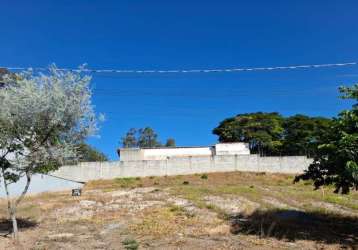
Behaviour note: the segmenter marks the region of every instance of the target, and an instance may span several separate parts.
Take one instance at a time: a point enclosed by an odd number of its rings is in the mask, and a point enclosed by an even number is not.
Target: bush
[[[126,240],[122,241],[122,243],[125,249],[130,250],[137,250],[139,247],[139,243],[134,239],[124,239]]]
[[[201,179],[208,179],[208,175],[207,174],[203,174],[202,176],[201,174]]]

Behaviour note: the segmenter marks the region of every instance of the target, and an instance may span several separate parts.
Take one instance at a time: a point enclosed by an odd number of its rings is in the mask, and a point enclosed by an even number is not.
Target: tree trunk
[[[13,203],[8,189],[8,185],[7,181],[3,178],[5,190],[6,191],[8,207],[9,217],[12,222],[13,228],[13,237],[16,241],[18,238],[18,229],[16,217],[16,205],[14,201]]]
[[[12,222],[13,230],[13,236],[15,240],[18,240],[18,228],[16,216],[16,212],[15,208],[12,207],[10,211],[10,217]]]
[[[16,216],[16,209],[18,205],[22,200],[27,192],[31,181],[32,174],[28,171],[26,172],[27,182],[23,191],[17,200],[12,200],[10,195],[9,188],[8,189],[9,184],[5,178],[5,172],[3,168],[2,171],[2,176],[7,197],[8,209],[10,220],[12,221],[13,231],[13,237],[17,242],[18,240],[18,226]]]

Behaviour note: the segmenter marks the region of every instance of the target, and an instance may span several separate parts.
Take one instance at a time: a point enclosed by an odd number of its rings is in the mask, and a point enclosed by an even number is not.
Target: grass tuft
[[[133,188],[137,186],[137,182],[141,179],[139,178],[140,179],[129,177],[127,178],[117,178],[115,179],[115,183],[118,185],[122,188]]]
[[[122,243],[125,249],[130,250],[137,250],[139,247],[139,243],[134,239],[128,238],[124,240],[123,239]]]
[[[201,179],[206,179],[204,180],[208,179],[208,175],[207,174],[203,174],[202,176],[201,174]]]

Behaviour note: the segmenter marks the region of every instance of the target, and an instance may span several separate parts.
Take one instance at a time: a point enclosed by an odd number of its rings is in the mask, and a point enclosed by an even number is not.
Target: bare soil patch
[[[329,187],[325,192],[314,191],[309,183],[292,184],[293,176],[275,174],[234,172],[207,174],[205,179],[198,175],[163,177],[131,178],[94,181],[86,184],[81,197],[72,197],[70,192],[46,193],[27,197],[19,209],[20,231],[20,244],[15,245],[8,234],[11,227],[7,218],[5,201],[0,201],[0,249],[336,249],[349,248],[353,249],[358,247],[358,193],[354,192],[346,196],[335,195]]]

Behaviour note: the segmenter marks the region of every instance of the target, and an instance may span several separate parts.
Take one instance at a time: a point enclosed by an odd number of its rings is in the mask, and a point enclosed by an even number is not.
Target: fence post
[[[103,177],[103,171],[102,167],[103,169],[102,163],[101,161],[99,165],[100,167],[100,179],[104,178]]]
[[[166,157],[166,161],[165,172],[166,177],[168,174],[168,162],[170,157],[168,157],[170,156]]]
[[[238,160],[238,156],[239,155],[235,154],[235,171],[238,171],[238,165],[237,167]]]
[[[192,156],[189,156],[189,167],[191,171],[192,169]]]

